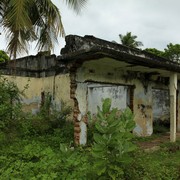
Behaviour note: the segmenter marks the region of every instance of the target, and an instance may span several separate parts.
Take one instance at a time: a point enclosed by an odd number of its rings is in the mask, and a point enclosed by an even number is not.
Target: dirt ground
[[[151,140],[149,140],[142,142],[137,142],[137,145],[144,150],[150,150],[148,149],[156,150],[160,148],[160,145],[166,142],[170,142],[170,133],[169,132],[159,135]],[[177,133],[176,136],[177,136],[177,140],[180,140],[180,133]]]

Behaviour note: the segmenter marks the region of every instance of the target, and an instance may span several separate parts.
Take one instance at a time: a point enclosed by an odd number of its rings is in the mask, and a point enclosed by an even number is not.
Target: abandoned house
[[[42,55],[30,56],[18,59],[7,64],[5,63],[0,65],[1,73],[10,80],[14,81],[21,90],[27,83],[29,87],[25,92],[25,97],[23,97],[24,109],[33,113],[37,112],[40,106],[44,93],[50,93],[53,98],[53,102],[60,106],[62,101],[73,108],[74,131],[76,144],[85,144],[87,140],[87,126],[88,120],[86,115],[89,110],[94,115],[97,110],[97,105],[101,106],[103,98],[112,98],[112,107],[116,107],[123,110],[128,107],[132,110],[135,116],[136,127],[133,132],[139,136],[150,136],[153,132],[153,122],[159,120],[170,120],[170,139],[173,143],[176,139],[176,132],[180,130],[180,96],[178,93],[180,86],[180,65],[176,62],[170,61],[138,49],[131,48],[118,44],[99,39],[92,36],[87,36],[83,37],[72,35],[66,36],[66,45],[61,51],[61,55],[56,57],[55,55],[47,56]]]

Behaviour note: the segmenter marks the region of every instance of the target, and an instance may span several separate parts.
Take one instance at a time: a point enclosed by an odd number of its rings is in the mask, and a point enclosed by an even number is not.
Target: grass
[[[62,153],[60,149],[61,144],[65,144],[68,146],[72,146],[72,142],[69,137],[67,138],[62,131],[57,129],[54,133],[50,134],[46,134],[41,136],[37,136],[15,139],[9,143],[1,143],[0,148],[0,180],[13,179],[57,179],[64,175],[61,173],[66,171],[66,164],[63,165],[62,158],[63,160]],[[163,143],[160,150],[150,153],[146,153],[140,149],[134,152],[133,156],[134,158],[132,163],[128,167],[124,166],[124,179],[133,180],[142,180],[146,179],[149,180],[154,179],[161,180],[176,180],[180,179],[180,140],[175,143]],[[77,170],[73,164],[80,157],[80,154],[76,154],[75,160],[70,166],[73,172]],[[88,156],[88,154],[91,150],[89,146],[87,151],[85,147],[81,152],[84,156]],[[157,136],[142,139],[146,141],[150,141]],[[79,178],[83,177],[83,174],[78,174]],[[82,166],[84,162],[80,162]]]
[[[177,143],[163,143],[161,146],[160,150],[155,151],[150,153],[146,153],[140,149],[134,154],[134,161],[133,161],[131,166],[129,167],[125,173],[126,175],[126,179],[134,180],[145,179],[152,180],[150,179],[169,180],[179,180],[180,178],[180,141],[175,142]]]

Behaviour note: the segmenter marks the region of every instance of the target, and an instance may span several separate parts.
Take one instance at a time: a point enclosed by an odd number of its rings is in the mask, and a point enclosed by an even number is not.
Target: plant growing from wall
[[[93,171],[96,177],[93,178],[99,177],[103,179],[103,178],[108,179],[117,179],[123,177],[123,171],[122,167],[124,163],[129,163],[131,159],[129,153],[135,150],[135,145],[131,141],[133,134],[131,133],[135,126],[135,122],[133,120],[133,115],[130,109],[126,109],[124,112],[120,112],[116,107],[111,110],[111,99],[104,99],[102,107],[102,111],[98,106],[98,111],[96,119],[94,137],[94,143],[92,148],[93,166]]]

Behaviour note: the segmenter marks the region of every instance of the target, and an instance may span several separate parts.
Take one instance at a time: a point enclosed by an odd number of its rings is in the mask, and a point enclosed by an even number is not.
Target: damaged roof
[[[114,60],[122,61],[135,65],[139,65],[152,68],[161,69],[177,72],[180,72],[180,64],[176,62],[166,59],[136,48],[132,48],[119,44],[100,39],[93,36],[87,36],[87,35],[83,37],[75,35],[68,35],[65,39],[66,43],[65,47],[61,49],[61,55],[63,56],[59,56],[58,59],[67,63],[70,62],[82,62],[94,59],[98,59],[106,57],[116,59]]]

